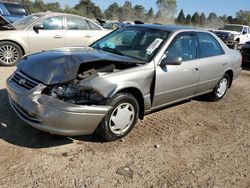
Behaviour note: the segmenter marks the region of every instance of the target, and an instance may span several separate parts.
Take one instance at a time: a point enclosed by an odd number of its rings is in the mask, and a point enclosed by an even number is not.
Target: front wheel
[[[230,80],[229,76],[226,72],[223,77],[216,86],[213,91],[214,92],[212,92],[207,96],[213,101],[217,101],[223,98],[227,91],[229,86]]]
[[[108,141],[113,141],[121,138],[125,136],[132,130],[138,119],[139,110],[139,106],[137,101],[135,97],[133,95],[126,93],[119,93],[121,94],[116,94],[113,98],[107,101],[106,105],[112,106],[112,108],[109,112],[104,118],[97,129],[97,133],[104,139]]]
[[[14,66],[23,55],[22,49],[16,44],[12,42],[7,41],[4,41],[0,42],[0,65],[7,66]]]

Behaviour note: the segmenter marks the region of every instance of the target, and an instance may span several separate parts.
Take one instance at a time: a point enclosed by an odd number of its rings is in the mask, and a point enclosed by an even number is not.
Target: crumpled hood
[[[65,48],[47,51],[40,52],[36,53],[23,57],[17,65],[17,69],[34,79],[48,85],[66,82],[75,79],[77,76],[78,71],[81,64],[89,62],[104,61],[124,62],[129,63],[129,62],[133,63],[137,60],[127,57],[117,55],[88,47],[84,47],[82,48]]]

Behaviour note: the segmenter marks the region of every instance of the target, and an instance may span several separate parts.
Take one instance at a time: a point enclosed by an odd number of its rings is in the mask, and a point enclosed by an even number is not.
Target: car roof
[[[172,32],[183,30],[198,31],[204,31],[204,30],[191,27],[187,26],[175,25],[168,25],[152,24],[138,24],[134,25],[130,25],[125,27],[139,27],[149,29],[154,29],[167,31]]]
[[[57,12],[45,11],[47,12],[42,12],[31,14],[33,15],[37,15],[52,16],[66,16],[64,15],[73,16],[82,17],[82,16],[71,14],[65,13]]]

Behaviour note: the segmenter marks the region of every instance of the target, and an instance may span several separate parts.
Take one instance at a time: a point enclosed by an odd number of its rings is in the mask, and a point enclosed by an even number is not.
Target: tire
[[[112,108],[109,112],[103,119],[99,125],[96,131],[97,134],[107,141],[114,141],[126,136],[133,128],[138,120],[139,108],[138,102],[134,96],[128,93],[121,93],[117,94],[106,102],[106,105],[112,106]]]
[[[14,66],[23,55],[22,49],[16,44],[12,42],[7,41],[4,41],[0,42],[0,65],[7,66]]]
[[[226,73],[225,73],[221,80],[218,83],[214,89],[210,94],[208,94],[209,99],[212,101],[217,101],[222,99],[225,95],[229,87],[230,79],[229,75]]]

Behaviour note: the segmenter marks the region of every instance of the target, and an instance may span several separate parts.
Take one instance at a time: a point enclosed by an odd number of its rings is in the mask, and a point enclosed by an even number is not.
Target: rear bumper
[[[105,115],[107,114],[111,107],[109,106],[84,106],[67,103],[49,96],[40,93],[46,87],[41,84],[34,88],[28,91],[24,91],[23,89],[16,85],[8,79],[6,82],[7,88],[9,95],[9,100],[12,107],[19,117],[27,123],[37,129],[48,132],[52,134],[56,134],[60,135],[69,136],[83,135],[92,134],[95,130]]]

